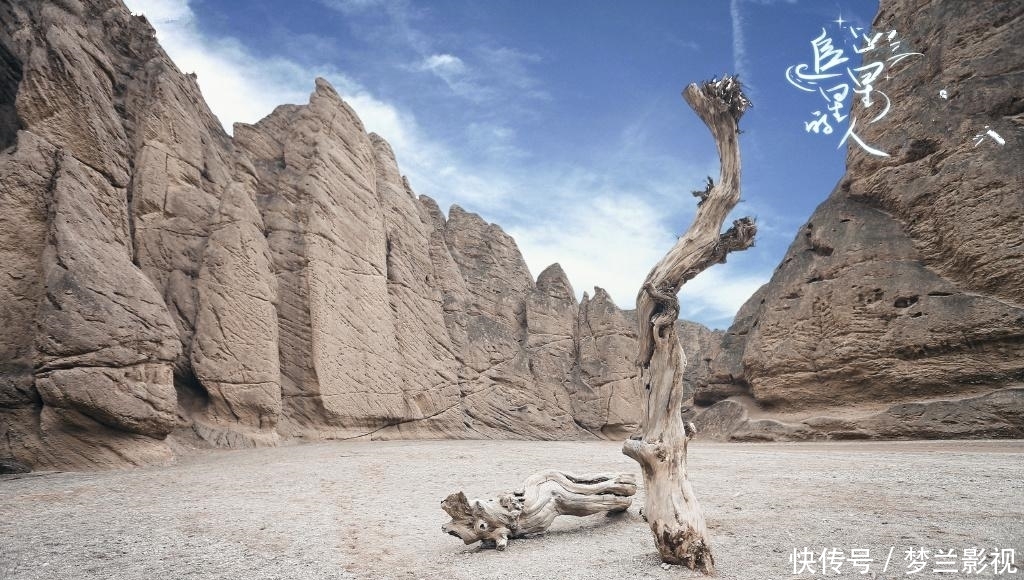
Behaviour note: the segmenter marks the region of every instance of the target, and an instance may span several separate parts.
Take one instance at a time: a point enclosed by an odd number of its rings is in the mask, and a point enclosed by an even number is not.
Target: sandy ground
[[[618,578],[686,578],[696,576],[686,569],[660,567],[647,526],[638,515],[642,490],[630,511],[618,517],[560,518],[545,536],[511,541],[506,553],[466,546],[439,530],[447,518],[438,505],[448,493],[462,489],[475,498],[512,488],[533,471],[554,466],[582,472],[639,471],[615,443],[545,442],[417,442],[340,442],[259,450],[203,452],[170,466],[98,473],[60,473],[0,476],[0,578],[38,579],[321,578],[411,579]],[[690,475],[711,527],[719,579],[821,578],[821,573],[794,576],[789,558],[795,548],[869,548],[876,577],[988,577],[1024,578],[1024,442],[865,442],[794,444],[716,444],[696,441],[690,445]],[[1014,548],[1019,572],[1001,576],[930,573],[907,576],[905,550],[911,546],[933,549]],[[870,578],[844,566],[840,577]],[[882,572],[883,561],[894,546],[888,571]]]

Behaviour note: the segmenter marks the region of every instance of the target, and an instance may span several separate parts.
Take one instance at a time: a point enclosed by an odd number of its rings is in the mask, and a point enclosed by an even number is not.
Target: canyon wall
[[[307,105],[283,105],[254,125],[238,124],[228,136],[202,99],[195,76],[181,73],[159,46],[150,24],[115,0],[0,1],[0,456],[0,468],[67,469],[161,462],[192,446],[251,447],[292,440],[427,438],[622,439],[637,430],[639,397],[635,372],[635,312],[620,310],[600,287],[578,299],[557,263],[533,278],[511,236],[456,205],[445,214],[432,199],[414,194],[385,139],[366,132],[357,115],[325,80],[317,80]],[[884,88],[895,102],[884,123],[859,125],[862,139],[892,154],[881,158],[851,146],[846,175],[800,231],[770,281],[750,299],[724,334],[681,320],[678,331],[688,360],[685,379],[694,406],[685,410],[706,436],[740,440],[903,437],[1024,436],[1024,121],[1022,7],[1016,3],[885,0],[874,28],[897,31],[908,49],[924,54],[901,61]],[[990,126],[1005,142],[974,142]]]
[[[94,467],[167,461],[181,445],[272,446],[285,439],[364,438],[496,438],[583,439],[624,437],[636,428],[639,412],[633,365],[635,327],[600,288],[580,304],[562,269],[554,264],[534,280],[511,236],[474,214],[455,206],[445,215],[431,199],[417,196],[401,174],[388,142],[366,131],[356,114],[325,80],[317,80],[308,105],[283,105],[255,125],[238,124],[229,137],[208,109],[193,76],[181,73],[159,46],[149,23],[112,0],[0,3],[0,55],[4,63],[0,109],[0,302],[0,457],[34,468]]]
[[[708,415],[709,424],[738,414],[738,400],[767,418],[732,424],[738,438],[904,437],[1024,436],[1024,116],[1024,32],[1022,3],[883,0],[872,29],[885,33],[877,53],[867,53],[865,61],[885,60],[887,77],[876,82],[892,101],[889,113],[872,125],[855,94],[856,132],[864,142],[890,156],[873,155],[851,141],[845,176],[800,230],[774,275],[741,309],[696,392],[695,403],[705,406],[735,398]],[[991,127],[1006,143],[985,136]],[[923,53],[896,60],[900,52]]]

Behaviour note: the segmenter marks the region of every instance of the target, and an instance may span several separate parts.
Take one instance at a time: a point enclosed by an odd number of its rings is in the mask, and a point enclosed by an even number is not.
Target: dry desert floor
[[[463,489],[472,499],[513,488],[530,473],[552,466],[578,472],[639,471],[614,442],[405,441],[401,442],[335,442],[257,450],[199,452],[181,459],[175,465],[91,473],[53,473],[0,476],[0,578],[37,579],[369,579],[536,579],[691,578],[696,574],[677,567],[661,568],[647,527],[638,514],[643,490],[627,513],[616,517],[560,518],[544,536],[511,541],[505,553],[465,545],[439,530],[447,518],[438,505],[448,493]],[[712,533],[719,579],[823,578],[927,578],[1024,577],[1024,441],[988,441],[723,444],[695,441],[690,446],[690,473]],[[931,550],[1014,549],[1018,573],[934,574],[931,566],[911,576],[904,554],[911,547]],[[864,576],[845,565],[839,574],[793,574],[792,551],[806,547],[817,552],[834,547],[848,557],[852,548],[869,549],[873,562]]]

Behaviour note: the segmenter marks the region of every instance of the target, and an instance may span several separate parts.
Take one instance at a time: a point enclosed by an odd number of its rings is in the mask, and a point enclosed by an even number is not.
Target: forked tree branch
[[[683,97],[710,130],[714,138],[721,162],[719,179],[717,185],[708,177],[708,188],[699,205],[693,222],[687,232],[680,236],[675,245],[649,273],[637,299],[638,312],[641,321],[648,319],[654,306],[648,296],[648,289],[653,288],[664,293],[676,294],[684,283],[714,264],[724,262],[727,253],[746,249],[752,245],[757,225],[748,217],[734,222],[734,228],[723,234],[720,233],[722,223],[740,200],[740,156],[738,140],[738,121],[751,105],[736,77],[726,76],[722,80],[713,79],[700,85],[691,84],[683,91]],[[653,329],[648,325],[641,324],[639,340],[641,357],[637,360],[640,366],[648,365],[653,348]]]
[[[684,283],[714,264],[724,262],[730,252],[744,250],[753,244],[757,226],[748,217],[736,220],[728,231],[721,233],[722,224],[740,199],[740,157],[738,141],[738,121],[751,105],[735,76],[686,87],[683,97],[712,132],[721,160],[720,176],[717,184],[709,178],[706,191],[694,193],[701,198],[693,223],[672,248],[650,271],[637,297],[639,343],[637,361],[644,400],[640,439],[625,442],[623,452],[641,464],[647,492],[645,511],[663,562],[683,565],[709,574],[714,571],[714,560],[703,515],[686,474],[686,442],[693,433],[692,424],[684,424],[680,414],[683,392],[682,377],[685,361],[675,330],[679,309],[677,294]]]

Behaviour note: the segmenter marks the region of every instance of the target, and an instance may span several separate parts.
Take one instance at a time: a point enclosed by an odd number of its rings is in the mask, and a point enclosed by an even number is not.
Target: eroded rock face
[[[884,123],[858,125],[862,139],[892,156],[876,157],[855,146],[849,149],[847,174],[799,233],[770,282],[743,307],[712,365],[710,378],[697,389],[696,401],[705,405],[733,395],[747,395],[758,405],[789,413],[806,408],[809,415],[828,414],[829,408],[892,405],[888,412],[845,423],[844,428],[824,429],[814,420],[796,431],[761,421],[736,436],[750,439],[758,424],[774,438],[819,436],[822,431],[864,437],[970,435],[969,420],[943,428],[938,409],[966,415],[993,401],[1012,408],[1020,397],[986,393],[1024,382],[1024,177],[1024,107],[1019,88],[1024,80],[1024,29],[1020,26],[1024,5],[989,1],[973,5],[943,0],[915,3],[884,1],[873,28],[899,31],[904,48],[925,54],[905,59],[885,87],[894,104]],[[925,413],[910,420],[904,403],[938,398],[946,402],[926,404]],[[989,125],[1007,141],[975,144],[974,137]],[[989,429],[975,422],[978,436],[1014,428]],[[939,97],[939,89],[947,89],[949,99]]]
[[[606,291],[596,287],[593,298],[585,293],[581,303],[577,328],[578,340],[580,387],[573,394],[574,413],[583,427],[593,432],[603,432],[607,438],[626,438],[639,427],[641,409],[638,404],[640,400],[639,383],[635,362],[637,353],[637,326],[634,312],[625,312],[618,309]]]
[[[566,319],[576,317],[575,299],[560,267],[554,266],[545,271],[536,285],[514,241],[497,226],[454,205],[444,225],[444,242],[463,282],[441,284],[456,290],[453,296],[444,298],[445,303],[461,304],[462,314],[449,318],[461,362],[460,384],[468,437],[509,438],[516,432],[535,439],[558,439],[590,437],[575,424],[566,388],[565,363],[552,358],[570,353],[565,349]]]
[[[6,202],[19,220],[2,243],[12,259],[0,266],[15,283],[5,285],[4,304],[11,298],[14,310],[5,311],[4,326],[17,328],[18,334],[4,334],[3,425],[6,454],[34,465],[101,465],[168,458],[169,454],[162,441],[179,424],[172,370],[182,351],[177,330],[157,285],[138,266],[134,219],[130,210],[131,160],[136,145],[131,129],[141,108],[128,89],[128,70],[139,69],[135,82],[145,82],[161,72],[145,68],[148,60],[161,55],[149,26],[120,7],[105,4],[3,3],[0,8],[4,25],[0,35],[5,60],[17,73],[5,76],[5,129],[3,142],[14,145],[0,154]]]
[[[282,408],[278,351],[278,327],[276,318],[277,280],[272,274],[270,250],[263,233],[263,224],[254,202],[255,175],[252,169],[242,167],[243,178],[233,183],[225,190],[216,219],[211,225],[197,282],[195,329],[191,349],[191,369],[209,399],[204,414],[193,418],[207,438],[224,437],[240,442],[247,438],[253,444],[274,443]]]
[[[711,363],[717,356],[725,333],[720,330],[712,330],[698,323],[685,320],[677,320],[676,327],[682,351],[687,360],[683,372],[684,393],[683,400],[693,397],[698,385],[707,383],[710,377]]]
[[[737,441],[846,440],[881,439],[951,439],[974,438],[1019,438],[1024,436],[1024,387],[999,389],[984,395],[948,399],[895,404],[880,412],[869,412],[856,417],[838,417],[826,415],[816,415],[799,421],[768,419],[750,420],[738,413],[727,429],[709,429],[709,437]],[[709,408],[705,413],[719,418],[743,405],[732,401],[722,401]],[[712,419],[706,423],[713,425],[716,421]],[[724,405],[734,405],[729,410]]]
[[[255,125],[238,124],[230,138],[202,100],[194,76],[180,73],[159,47],[149,24],[114,0],[79,2],[2,2],[0,102],[0,226],[0,313],[0,457],[34,467],[70,468],[164,461],[172,457],[169,437],[227,447],[274,445],[283,438],[396,437],[583,438],[622,436],[636,425],[632,325],[601,290],[581,308],[562,269],[555,264],[534,280],[511,236],[456,206],[445,216],[432,200],[414,195],[383,138],[366,133],[356,114],[322,78],[305,106],[284,105]]]
[[[327,82],[319,79],[307,105],[284,105],[255,125],[238,125],[229,138],[203,101],[193,76],[181,74],[158,46],[151,27],[114,0],[0,2],[0,246],[0,459],[37,468],[97,467],[170,460],[175,437],[226,447],[271,445],[288,438],[621,438],[635,431],[639,419],[634,312],[620,310],[601,288],[578,302],[564,272],[555,264],[534,280],[514,241],[498,227],[456,206],[446,216],[431,199],[414,195],[385,140],[367,133],[356,115]],[[811,419],[753,420],[730,400],[697,422],[721,438],[1019,436],[1019,392],[990,390],[1020,381],[1024,324],[1021,259],[1021,195],[1019,67],[1020,7],[992,2],[972,11],[948,1],[924,3],[920,17],[899,2],[882,6],[881,26],[898,28],[911,43],[930,47],[923,60],[894,77],[906,94],[889,127],[901,127],[907,134],[865,133],[866,138],[899,153],[884,161],[851,151],[849,174],[800,234],[771,282],[750,300],[721,341],[705,328],[681,322],[679,333],[689,362],[684,379],[699,405],[737,396],[793,412],[816,407]],[[1007,123],[1005,148],[973,148],[976,125]],[[823,412],[829,405],[882,404],[883,409],[853,420]],[[951,87],[949,103],[907,91],[932,84]]]
[[[443,297],[430,253],[430,242],[434,225],[423,219],[421,205],[405,178],[401,175],[391,147],[383,138],[371,133],[377,173],[376,187],[383,214],[385,231],[386,269],[389,303],[394,319],[396,338],[394,355],[390,359],[400,377],[407,408],[401,421],[376,434],[380,438],[449,438],[464,436],[458,371],[460,366],[452,340],[447,330],[442,305]]]
[[[389,147],[380,138],[370,139],[355,114],[326,82],[320,79],[308,105],[282,107],[256,125],[236,127],[235,145],[252,159],[258,172],[257,200],[262,212],[274,270],[278,276],[283,408],[287,435],[359,437],[400,423],[436,417],[459,404],[453,358],[443,324],[439,294],[430,284],[432,269],[427,250],[428,228],[420,218],[417,203],[402,182]]]

